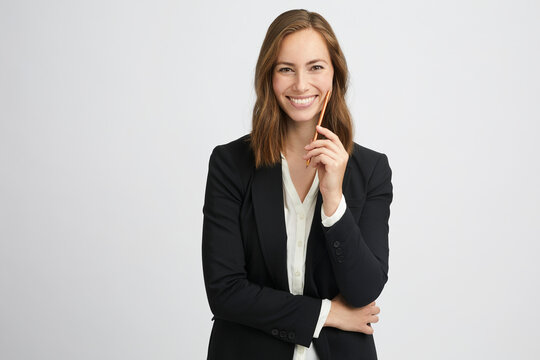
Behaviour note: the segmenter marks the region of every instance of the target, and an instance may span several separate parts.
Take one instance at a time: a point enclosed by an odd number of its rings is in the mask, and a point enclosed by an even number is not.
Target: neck
[[[305,146],[312,142],[315,131],[316,120],[315,118],[311,121],[299,122],[293,121],[289,119],[287,125],[287,131],[285,147],[285,155],[303,156],[305,153]]]

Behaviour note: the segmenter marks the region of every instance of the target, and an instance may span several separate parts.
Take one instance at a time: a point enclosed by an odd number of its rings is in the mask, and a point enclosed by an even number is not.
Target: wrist
[[[339,305],[337,301],[335,300],[331,300],[331,304],[330,309],[328,315],[324,324],[324,327],[333,327],[338,328],[338,318],[337,313],[339,310]]]
[[[341,192],[331,195],[323,196],[323,205],[322,203],[324,213],[327,217],[331,217],[334,214],[338,207],[341,201],[342,196]]]
[[[330,310],[324,324],[324,327],[334,327],[334,322],[333,324],[334,318],[334,300],[332,300]]]

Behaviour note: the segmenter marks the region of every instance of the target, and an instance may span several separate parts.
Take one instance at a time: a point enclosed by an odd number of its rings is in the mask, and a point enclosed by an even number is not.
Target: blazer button
[[[279,334],[279,333],[278,329],[272,329],[271,333],[272,333],[273,336],[278,336]]]
[[[338,263],[343,263],[344,261],[344,256],[338,256],[337,259]]]
[[[343,253],[343,249],[341,248],[337,248],[335,251],[336,255],[341,255]]]
[[[295,333],[293,332],[289,332],[288,335],[288,339],[290,340],[294,340],[295,338]]]
[[[336,240],[333,244],[334,248],[338,248],[341,244],[340,241]]]
[[[280,330],[279,336],[284,339],[287,338],[287,332],[283,330],[281,332]]]

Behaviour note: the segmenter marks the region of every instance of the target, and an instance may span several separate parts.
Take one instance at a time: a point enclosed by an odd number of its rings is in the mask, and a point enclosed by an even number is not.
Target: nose
[[[296,74],[293,88],[294,90],[300,92],[298,93],[302,93],[308,90],[308,86],[307,77],[302,71],[298,71]]]

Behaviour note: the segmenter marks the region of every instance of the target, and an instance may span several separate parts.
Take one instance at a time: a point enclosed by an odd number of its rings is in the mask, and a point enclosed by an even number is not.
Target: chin
[[[302,119],[298,118],[289,118],[294,122],[302,123],[309,122],[313,122],[313,121],[312,117],[311,119],[301,118]]]
[[[293,114],[289,114],[289,113],[287,114],[290,119],[295,122],[310,122],[314,120],[316,113],[315,115],[311,114],[305,115]]]

